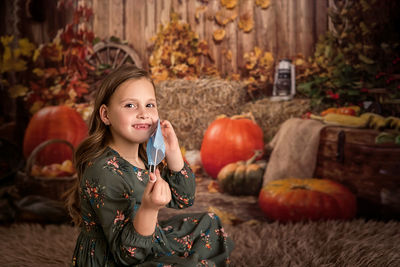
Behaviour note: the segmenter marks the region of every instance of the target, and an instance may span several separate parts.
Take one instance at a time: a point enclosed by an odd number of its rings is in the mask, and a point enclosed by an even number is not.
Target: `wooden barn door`
[[[328,19],[327,14],[328,0],[270,0],[267,8],[262,8],[256,0],[237,0],[234,8],[228,9],[221,4],[221,0],[210,0],[206,1],[192,0],[84,0],[93,6],[94,13],[93,28],[95,34],[101,38],[117,37],[128,42],[140,56],[142,61],[146,67],[150,55],[151,37],[156,35],[160,25],[164,25],[169,22],[170,15],[172,11],[179,13],[182,20],[190,25],[200,38],[208,42],[211,54],[217,67],[221,73],[236,72],[244,65],[243,55],[258,46],[264,51],[272,52],[275,59],[291,57],[299,53],[307,57],[313,53],[314,45],[319,35],[324,33],[328,28]],[[221,26],[216,21],[215,16],[222,11],[232,14],[236,13],[237,17],[225,25]],[[255,23],[251,31],[245,32],[238,27],[238,21],[243,17],[251,17]],[[213,31],[220,28],[225,28],[226,36],[222,42],[216,43],[212,37]],[[232,54],[231,58],[226,56],[228,51]]]

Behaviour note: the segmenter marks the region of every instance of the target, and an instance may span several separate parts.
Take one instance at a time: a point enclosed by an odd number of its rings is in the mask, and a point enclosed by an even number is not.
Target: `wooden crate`
[[[314,175],[315,177],[332,179],[345,185],[357,195],[359,215],[368,217],[389,218],[400,218],[400,145],[390,144],[375,144],[375,138],[380,132],[373,130],[328,126],[321,131],[316,170]]]

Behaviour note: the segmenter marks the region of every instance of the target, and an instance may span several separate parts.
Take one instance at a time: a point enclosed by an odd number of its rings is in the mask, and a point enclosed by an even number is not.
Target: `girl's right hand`
[[[150,173],[149,181],[144,191],[142,198],[142,207],[146,209],[157,210],[157,211],[163,207],[171,201],[171,191],[168,183],[161,178],[160,173],[158,169],[156,169],[155,173]]]

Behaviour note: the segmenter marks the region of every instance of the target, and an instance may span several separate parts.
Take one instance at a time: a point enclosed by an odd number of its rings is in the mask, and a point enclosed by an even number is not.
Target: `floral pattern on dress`
[[[113,156],[113,157],[106,159],[106,163],[103,167],[104,169],[108,169],[114,172],[119,175],[119,176],[124,177],[124,172],[125,174],[128,168],[129,168],[127,164],[124,162],[119,161],[116,156]]]
[[[104,199],[105,195],[104,190],[105,192],[105,186],[103,186],[98,183],[90,183],[87,179],[86,181],[84,190],[86,194],[84,194],[84,198],[88,198],[93,207],[99,208],[103,206],[104,206]]]
[[[136,174],[137,179],[142,182],[143,182],[143,176],[145,175],[149,175],[149,174],[148,170],[141,169],[135,166],[133,166],[133,169]]]
[[[205,232],[201,232],[200,236],[201,238],[205,243],[205,247],[211,250],[210,237],[210,231],[208,228]]]
[[[186,235],[180,238],[176,237],[174,239],[176,242],[182,245],[183,245],[184,250],[187,252],[191,250],[193,244],[193,240],[192,239],[191,234],[187,235]],[[185,256],[186,258],[186,255]]]
[[[83,223],[85,227],[88,232],[92,230],[97,224],[92,217],[92,215],[89,211],[89,213],[85,214],[87,215],[83,214],[82,217]]]
[[[129,220],[129,218],[126,218],[124,213],[122,211],[118,210],[117,210],[114,218],[113,225],[113,231],[117,231],[118,229],[122,229],[124,226]]]
[[[208,260],[201,260],[198,265],[200,267],[216,267],[216,266],[213,262],[212,265],[210,265]]]
[[[176,198],[178,200],[179,200],[178,206],[182,209],[186,207],[192,206],[194,202],[194,198],[190,198],[179,194],[176,190],[176,189],[172,187],[170,188],[172,193]]]
[[[189,178],[187,170],[185,168],[180,171],[183,176],[187,179]]]
[[[195,218],[191,217],[187,217],[182,219],[184,220],[182,221],[186,222],[190,222],[196,224],[200,223],[199,222],[199,220]]]
[[[126,248],[125,248],[128,253],[131,257],[134,257],[136,252],[136,249],[138,248],[134,247],[128,247]]]

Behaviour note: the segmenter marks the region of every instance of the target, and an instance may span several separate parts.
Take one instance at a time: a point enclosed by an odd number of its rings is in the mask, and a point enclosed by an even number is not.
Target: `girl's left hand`
[[[171,123],[170,122],[166,120],[162,120],[161,122],[160,120],[161,129],[164,140],[166,151],[170,151],[176,149],[180,149],[178,140],[174,130]]]
[[[162,120],[164,121],[160,121],[161,129],[164,140],[166,153],[165,152],[168,165],[169,169],[173,170],[174,171],[180,171],[183,167],[184,164],[183,159],[180,148],[178,139],[173,128],[171,123],[166,120]]]

